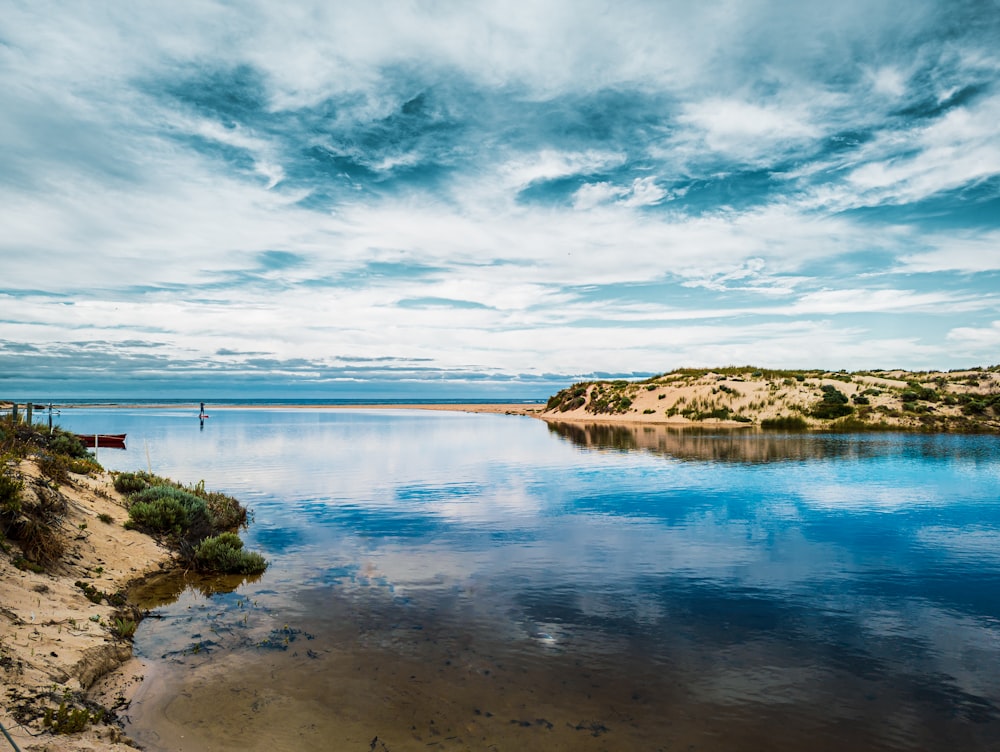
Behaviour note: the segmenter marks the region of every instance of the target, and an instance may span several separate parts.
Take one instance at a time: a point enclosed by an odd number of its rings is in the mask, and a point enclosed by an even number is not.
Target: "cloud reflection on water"
[[[252,490],[258,519],[248,535],[275,563],[254,590],[276,608],[308,612],[330,598],[344,599],[366,613],[402,613],[425,628],[593,661],[664,666],[700,701],[726,706],[795,704],[795,714],[824,713],[889,729],[898,748],[919,748],[927,724],[1000,723],[1000,681],[988,667],[1000,665],[1000,564],[990,551],[1000,532],[994,437],[685,434],[664,430],[568,431],[561,442],[541,423],[485,416],[309,411],[267,414],[231,412],[216,423],[200,447],[166,426],[155,448],[165,472],[239,494]],[[417,649],[395,631],[390,644]]]

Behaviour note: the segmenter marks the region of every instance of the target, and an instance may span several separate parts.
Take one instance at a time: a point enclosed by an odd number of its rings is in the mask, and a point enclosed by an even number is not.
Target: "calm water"
[[[622,429],[552,426],[527,418],[395,410],[218,410],[201,428],[191,410],[65,410],[62,425],[80,431],[129,432],[128,451],[101,450],[100,461],[112,469],[144,469],[232,493],[254,509],[256,519],[244,538],[273,562],[265,576],[254,582],[164,582],[146,593],[160,617],[142,622],[135,650],[153,663],[130,713],[129,732],[150,750],[949,750],[1000,749],[1000,445],[995,437],[873,435],[837,436],[679,433],[650,428]]]

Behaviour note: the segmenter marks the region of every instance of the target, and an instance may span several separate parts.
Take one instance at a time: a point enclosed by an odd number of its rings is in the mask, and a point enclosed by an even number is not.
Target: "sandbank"
[[[90,723],[84,732],[57,736],[46,731],[43,724],[44,709],[57,707],[62,691],[79,692],[105,708],[118,709],[126,706],[143,673],[143,665],[132,656],[131,642],[112,635],[111,628],[117,609],[106,602],[93,603],[75,583],[83,581],[104,594],[120,593],[147,574],[173,566],[170,552],[147,535],[122,527],[128,516],[122,496],[114,489],[110,473],[104,472],[91,476],[71,474],[71,480],[55,490],[65,498],[66,512],[59,525],[68,545],[64,557],[48,571],[39,573],[14,567],[12,555],[0,555],[0,675],[3,684],[0,719],[21,751],[74,752],[81,750],[122,752],[134,749],[115,722]],[[45,484],[33,463],[24,460],[18,467],[26,481],[26,493],[33,493]],[[0,737],[0,749],[9,749],[8,741]]]

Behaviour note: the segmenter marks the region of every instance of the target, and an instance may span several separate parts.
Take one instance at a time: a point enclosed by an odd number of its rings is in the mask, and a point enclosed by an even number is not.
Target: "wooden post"
[[[19,406],[17,402],[14,402],[12,406],[12,422],[16,424],[18,421],[18,412]]]
[[[26,424],[31,426],[33,421],[33,402],[29,401],[26,405]]]

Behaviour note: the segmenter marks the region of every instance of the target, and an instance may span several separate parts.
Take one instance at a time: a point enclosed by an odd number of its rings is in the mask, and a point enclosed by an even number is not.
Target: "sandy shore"
[[[59,526],[67,544],[66,553],[50,572],[38,573],[17,568],[12,564],[17,547],[7,542],[10,554],[0,554],[0,677],[3,683],[0,720],[22,751],[67,752],[81,750],[132,750],[117,725],[107,722],[91,723],[81,734],[53,735],[44,728],[43,717],[46,708],[57,709],[65,691],[75,698],[84,698],[111,710],[124,707],[142,675],[142,666],[132,656],[131,643],[111,634],[117,609],[104,601],[94,604],[76,583],[81,581],[108,595],[123,592],[128,585],[147,574],[172,565],[170,553],[146,535],[122,528],[127,517],[122,498],[114,489],[108,472],[93,476],[71,475],[71,481],[53,490],[64,498],[67,510]],[[27,482],[25,493],[45,492],[36,467],[25,460],[19,467]],[[11,749],[8,741],[0,737],[0,750]]]
[[[475,413],[540,416],[546,407],[542,401],[538,403],[474,403],[462,404],[442,403],[428,404],[424,403],[402,404],[337,405],[318,407],[334,409],[363,409],[370,410],[375,409],[396,410],[400,409],[415,410],[446,411]]]

